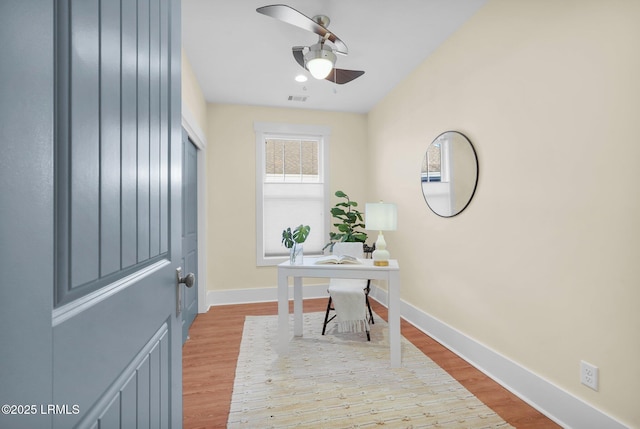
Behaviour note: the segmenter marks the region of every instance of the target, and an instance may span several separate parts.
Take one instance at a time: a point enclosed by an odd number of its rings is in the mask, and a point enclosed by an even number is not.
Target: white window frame
[[[256,157],[256,262],[257,266],[273,266],[288,260],[288,256],[266,257],[264,253],[264,210],[263,203],[264,199],[263,188],[265,173],[265,140],[270,138],[287,139],[317,139],[319,143],[318,151],[319,165],[319,174],[323,185],[324,203],[324,231],[311,231],[311,234],[323,234],[328,241],[330,227],[329,204],[329,169],[328,165],[329,155],[330,128],[326,126],[277,123],[254,122]]]

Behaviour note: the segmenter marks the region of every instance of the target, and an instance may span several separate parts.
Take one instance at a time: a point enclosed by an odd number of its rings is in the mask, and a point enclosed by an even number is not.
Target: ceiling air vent
[[[288,101],[304,102],[308,99],[308,96],[292,96],[294,95],[288,96]]]

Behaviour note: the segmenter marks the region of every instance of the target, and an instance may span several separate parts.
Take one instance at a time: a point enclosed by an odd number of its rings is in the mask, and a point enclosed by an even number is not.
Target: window
[[[253,126],[256,134],[256,217],[257,265],[273,265],[284,261],[288,256],[288,249],[281,244],[282,231],[288,227],[294,228],[301,224],[310,225],[311,232],[304,244],[304,255],[320,255],[328,239],[329,219],[325,214],[328,206],[327,155],[329,132],[328,127],[280,124],[257,123]]]
[[[449,182],[451,166],[450,152],[451,152],[449,141],[441,137],[436,141],[432,142],[427,149],[426,155],[423,160],[422,171],[422,182]]]

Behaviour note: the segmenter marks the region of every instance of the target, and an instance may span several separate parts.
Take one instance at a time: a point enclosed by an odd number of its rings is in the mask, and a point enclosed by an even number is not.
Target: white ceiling
[[[332,23],[327,27],[347,44],[349,56],[338,56],[336,68],[364,70],[364,75],[347,84],[339,85],[323,80],[315,80],[295,62],[291,50],[292,46],[301,45],[308,46],[318,41],[315,34],[256,12],[256,8],[274,3],[269,0],[182,0],[183,47],[208,102],[256,105],[366,113],[478,10],[487,0],[289,0],[285,3],[309,17],[320,14],[328,15]],[[306,83],[299,83],[294,80],[295,76],[302,73],[310,77]],[[289,96],[307,96],[307,102],[289,101]]]

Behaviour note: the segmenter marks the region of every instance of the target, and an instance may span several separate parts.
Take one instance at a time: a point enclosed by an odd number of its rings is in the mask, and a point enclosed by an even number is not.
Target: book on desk
[[[329,255],[318,258],[314,263],[320,265],[329,264],[362,264],[361,260],[355,257],[347,255],[335,256],[337,255]]]

